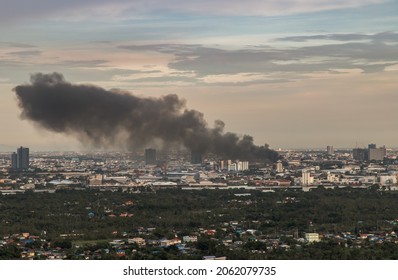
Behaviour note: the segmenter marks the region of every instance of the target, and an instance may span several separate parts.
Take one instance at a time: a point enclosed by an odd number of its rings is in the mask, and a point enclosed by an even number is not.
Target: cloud
[[[43,52],[36,50],[27,50],[23,51],[18,51],[6,53],[9,55],[13,55],[22,57],[33,56],[37,56],[41,54]]]
[[[15,48],[35,48],[36,46],[29,44],[13,42],[0,42],[0,47]]]
[[[379,4],[385,2],[384,0],[339,0],[335,1],[323,0],[285,0],[273,1],[251,0],[242,1],[240,0],[210,0],[194,1],[172,0],[167,1],[155,0],[134,0],[136,1],[122,0],[107,1],[105,0],[88,0],[84,1],[72,0],[67,1],[59,0],[44,0],[40,1],[22,0],[14,1],[0,0],[0,4],[2,8],[0,11],[0,18],[2,22],[14,22],[22,20],[46,18],[61,18],[65,20],[82,19],[89,19],[94,15],[114,18],[138,16],[148,14],[159,14],[170,13],[212,15],[243,16],[266,16],[283,15],[314,12],[357,7],[373,4]]]
[[[219,46],[207,46],[199,44],[131,44],[115,45],[103,51],[97,52],[89,52],[84,49],[71,52],[46,50],[40,58],[32,58],[42,53],[35,49],[18,50],[6,53],[9,57],[4,57],[0,64],[5,65],[27,65],[33,69],[40,67],[49,68],[60,71],[62,67],[66,68],[98,70],[95,75],[101,75],[101,79],[110,80],[115,83],[119,82],[132,87],[146,87],[150,86],[159,87],[201,85],[222,86],[233,85],[242,86],[256,84],[281,83],[287,83],[314,76],[320,73],[336,74],[340,75],[354,71],[365,73],[372,73],[383,72],[386,68],[393,69],[398,62],[398,49],[395,45],[398,41],[398,33],[392,32],[384,32],[373,34],[350,33],[346,34],[329,34],[309,36],[299,36],[280,38],[276,40],[277,44],[271,45],[274,41],[270,41],[270,45],[265,46],[248,46],[235,49],[226,49]],[[303,45],[297,44],[290,44],[290,40],[308,42]],[[12,55],[30,59],[15,59]],[[328,40],[340,40],[340,42],[329,42]],[[311,40],[318,40],[314,45]]]
[[[341,40],[341,43],[327,43],[314,45],[296,46],[287,45],[283,47],[279,46],[260,46],[231,50],[223,49],[219,47],[208,47],[196,44],[168,44],[124,45],[118,47],[133,52],[154,52],[171,54],[174,58],[168,64],[169,70],[146,77],[136,76],[144,81],[151,79],[163,80],[168,78],[183,80],[183,76],[189,77],[189,82],[193,82],[196,78],[196,83],[214,84],[243,85],[254,83],[286,82],[312,74],[323,72],[340,74],[353,71],[357,69],[364,73],[383,72],[386,68],[398,64],[398,49],[394,43],[398,42],[398,33],[390,32],[385,32],[371,35],[361,34],[336,34],[282,38],[282,40],[299,40],[328,39]],[[170,71],[177,71],[178,75],[170,75]],[[362,40],[358,42],[351,42],[351,40]],[[134,73],[129,79],[134,79]]]
[[[331,34],[315,35],[293,36],[278,38],[277,41],[305,42],[316,40],[323,40],[346,41],[362,41],[385,42],[398,42],[398,33],[394,32],[381,32],[383,33],[372,34],[374,35],[360,34]]]
[[[145,44],[143,45],[124,45],[118,46],[118,48],[128,50],[134,51],[153,52],[157,52],[171,54],[179,54],[177,55],[182,56],[185,54],[189,54],[195,51],[200,51],[198,50],[206,51],[210,49],[208,48],[201,47],[203,46],[199,44]]]
[[[373,42],[371,43],[354,43],[334,44],[330,44],[318,46],[313,46],[298,48],[292,51],[290,55],[295,55],[299,57],[325,57],[347,59],[352,59],[347,61],[348,64],[356,61],[354,60],[373,61],[396,61],[398,57],[398,49],[396,46],[382,43]]]
[[[207,85],[228,86],[233,86],[237,85],[242,86],[260,84],[287,83],[293,80],[277,78],[261,73],[240,73],[238,74],[230,74],[210,75],[197,79],[202,83]]]
[[[101,66],[109,62],[106,60],[67,60],[65,61],[61,61],[56,63],[59,64],[71,67],[94,67]]]
[[[165,72],[155,70],[153,71],[138,71],[134,74],[122,75],[116,75],[112,77],[112,81],[122,82],[126,82],[130,84],[135,87],[139,86],[140,87],[157,87],[180,86],[191,86],[197,84],[198,80],[194,77],[188,75],[178,74],[173,74]]]

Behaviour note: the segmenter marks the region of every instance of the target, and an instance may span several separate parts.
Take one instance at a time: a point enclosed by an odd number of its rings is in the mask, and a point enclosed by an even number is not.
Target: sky
[[[0,0],[0,127],[2,131],[0,138],[0,150],[13,150],[18,146],[27,146],[34,150],[71,150],[88,149],[71,136],[49,132],[22,117],[13,89],[18,85],[29,83],[31,74],[60,72],[70,83],[95,85],[107,89],[121,89],[142,97],[158,97],[168,94],[176,94],[186,101],[186,107],[203,113],[210,128],[217,119],[225,122],[225,130],[241,135],[252,134],[257,145],[269,144],[271,148],[326,148],[327,144],[339,148],[365,147],[368,143],[375,143],[379,146],[398,147],[397,111],[398,97],[398,0],[309,0],[247,1],[227,0],[200,1],[120,0],[109,1],[101,0],[44,0],[40,1],[22,0]]]

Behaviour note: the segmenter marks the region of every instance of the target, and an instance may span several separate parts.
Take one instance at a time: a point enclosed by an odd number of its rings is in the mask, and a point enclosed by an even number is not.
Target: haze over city
[[[172,94],[185,101],[185,107],[202,113],[207,126],[211,128],[217,119],[225,122],[225,130],[241,135],[252,135],[256,145],[269,144],[272,149],[282,148],[343,147],[363,147],[369,143],[397,147],[398,132],[395,128],[398,112],[396,108],[398,81],[397,77],[398,65],[398,5],[396,1],[371,0],[319,1],[193,1],[111,1],[46,1],[36,3],[29,1],[1,1],[0,23],[0,125],[4,130],[0,143],[0,149],[10,151],[21,145],[28,146],[33,150],[64,150],[87,149],[72,135],[51,132],[20,116],[23,110],[18,106],[15,87],[30,84],[31,76],[37,73],[50,74],[56,72],[62,74],[68,82],[77,85],[92,85],[108,90],[118,89],[143,99],[156,98]]]

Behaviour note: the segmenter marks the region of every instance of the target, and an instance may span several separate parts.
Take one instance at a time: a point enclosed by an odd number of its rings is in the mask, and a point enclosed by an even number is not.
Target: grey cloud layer
[[[341,43],[286,48],[257,47],[253,49],[228,50],[206,47],[199,45],[181,45],[169,44],[120,46],[120,48],[136,51],[150,51],[173,54],[176,58],[167,65],[172,69],[185,72],[194,73],[198,79],[211,75],[230,75],[242,73],[261,73],[267,75],[280,75],[272,78],[283,81],[297,75],[325,71],[336,73],[335,69],[361,69],[364,73],[381,72],[387,67],[398,63],[398,48],[394,43],[398,43],[398,33],[387,32],[372,35],[352,34],[337,34],[283,38],[283,40],[293,40],[328,39],[341,40]],[[359,39],[367,39],[367,42],[345,42]],[[270,81],[261,79],[254,82]]]
[[[228,50],[217,47],[209,47],[198,44],[160,44],[138,45],[121,45],[116,48],[138,53],[151,52],[171,55],[175,57],[168,63],[169,71],[165,71],[157,69],[118,69],[112,66],[112,61],[102,59],[98,55],[97,59],[87,60],[64,60],[57,58],[52,62],[40,63],[40,59],[33,61],[21,59],[17,61],[13,56],[31,58],[42,55],[44,51],[21,46],[14,51],[5,53],[0,65],[17,67],[22,65],[35,63],[37,70],[40,65],[47,68],[51,66],[58,71],[64,67],[76,69],[83,68],[89,68],[93,71],[100,72],[104,80],[112,76],[114,80],[123,81],[132,85],[141,86],[168,86],[176,83],[181,86],[198,84],[227,86],[228,85],[242,85],[290,82],[302,78],[308,74],[319,72],[328,72],[332,74],[337,74],[350,69],[360,69],[365,73],[383,72],[386,67],[398,64],[398,32],[384,32],[376,34],[330,34],[307,36],[295,36],[276,39],[287,43],[284,47],[264,46],[255,46],[234,50]],[[316,45],[297,46],[288,44],[292,41],[309,42],[313,40],[318,40]],[[241,75],[234,80],[221,75]],[[319,40],[326,40],[320,45]],[[335,43],[336,39],[341,43]]]

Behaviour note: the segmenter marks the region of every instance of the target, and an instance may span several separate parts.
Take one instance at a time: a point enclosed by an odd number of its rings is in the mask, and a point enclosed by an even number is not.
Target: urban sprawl
[[[298,207],[306,195],[322,191],[331,194],[344,191],[349,195],[372,191],[376,194],[395,194],[398,189],[398,150],[368,144],[368,148],[338,149],[328,146],[323,150],[279,150],[280,159],[276,162],[257,163],[183,151],[175,152],[162,152],[149,148],[140,153],[104,152],[31,152],[25,147],[18,147],[14,153],[0,153],[0,212],[9,211],[13,202],[6,200],[15,197],[24,197],[30,199],[54,197],[64,195],[63,206],[72,209],[69,214],[61,207],[64,216],[77,216],[70,227],[59,227],[66,231],[50,235],[52,229],[44,227],[31,233],[21,228],[21,232],[11,232],[12,217],[1,216],[2,238],[0,242],[0,257],[5,258],[54,259],[76,258],[81,259],[139,258],[191,258],[214,259],[241,258],[289,258],[286,252],[319,245],[332,243],[343,250],[369,248],[376,250],[373,246],[398,243],[398,238],[394,228],[398,221],[398,216],[387,219],[375,216],[374,222],[354,218],[348,222],[344,220],[344,212],[333,223],[326,219],[323,223],[308,219],[303,223],[298,222],[288,226],[279,221],[274,212],[282,207]],[[142,201],[147,197],[158,194],[174,197],[186,194],[208,195],[220,196],[219,205],[196,210],[194,202],[188,210],[200,217],[211,217],[208,225],[195,221],[187,221],[189,228],[179,228],[177,223],[165,229],[161,228],[168,223],[150,225],[136,215],[152,215]],[[89,224],[96,219],[97,225],[107,224],[112,230],[100,237],[89,237],[87,231],[79,230],[77,225],[86,218]],[[272,195],[281,197],[272,202],[271,214],[253,214],[256,218],[245,220],[240,217],[242,211],[257,209],[260,201],[266,201]],[[95,197],[90,203],[66,198],[75,193]],[[338,221],[353,225],[351,230],[339,225]],[[38,208],[29,209],[27,204],[24,210],[39,214]],[[292,254],[291,258],[308,258],[303,255]],[[85,212],[84,216],[77,212],[80,206]],[[339,258],[356,258],[350,254]],[[112,221],[119,221],[116,226],[112,229]],[[58,214],[48,213],[48,217]],[[364,254],[357,258],[367,258]],[[322,258],[334,258],[330,255]]]

